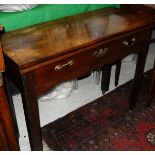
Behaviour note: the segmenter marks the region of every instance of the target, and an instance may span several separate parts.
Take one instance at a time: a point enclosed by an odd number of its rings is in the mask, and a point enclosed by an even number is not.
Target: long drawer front
[[[82,50],[76,51],[71,57],[69,54],[65,56],[65,58],[44,66],[36,70],[35,70],[34,74],[35,78],[35,82],[36,94],[39,95],[49,90],[54,86],[59,83],[66,80],[70,80],[77,77],[80,77],[88,73],[92,70],[98,69],[102,67],[105,64],[111,64],[115,63],[119,59],[123,58],[131,53],[136,52],[140,52],[148,42],[149,31],[147,30],[137,32],[128,34],[121,37],[118,37],[115,39],[101,43],[95,44],[94,46],[88,47]]]

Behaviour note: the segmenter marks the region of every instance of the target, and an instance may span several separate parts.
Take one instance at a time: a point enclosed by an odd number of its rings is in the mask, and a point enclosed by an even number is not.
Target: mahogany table
[[[72,79],[86,75],[93,70],[97,70],[108,64],[112,64],[133,53],[138,53],[138,59],[134,78],[133,89],[132,88],[129,104],[130,110],[135,107],[137,98],[142,81],[145,62],[148,50],[148,46],[150,35],[150,26],[145,18],[136,14],[118,9],[109,8],[107,9],[102,9],[82,14],[72,16],[41,24],[36,25],[28,28],[6,33],[2,37],[3,52],[6,65],[6,78],[14,83],[21,91],[25,115],[31,147],[32,150],[43,150],[38,107],[37,97],[48,91],[60,82]]]

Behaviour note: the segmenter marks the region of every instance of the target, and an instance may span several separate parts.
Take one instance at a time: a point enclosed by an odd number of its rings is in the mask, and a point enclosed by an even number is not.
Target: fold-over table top
[[[143,27],[148,24],[146,19],[133,13],[124,12],[123,10],[119,9],[108,8],[106,9],[102,9],[90,12],[72,16],[41,24],[35,25],[31,27],[19,30],[6,33],[2,35],[2,39],[3,51],[6,56],[13,60],[20,69],[26,68],[51,59],[58,56],[63,55],[69,52],[72,52],[79,49],[87,46],[92,45],[97,42],[104,41],[105,39],[109,39],[119,34],[135,30],[138,28]]]

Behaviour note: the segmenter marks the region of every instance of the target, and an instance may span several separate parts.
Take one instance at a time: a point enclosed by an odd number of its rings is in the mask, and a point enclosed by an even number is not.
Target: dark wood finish
[[[146,45],[142,47],[145,48],[141,50],[144,50],[138,53],[138,58],[136,68],[135,75],[134,79],[133,88],[134,91],[131,91],[131,95],[132,97],[130,99],[129,105],[131,110],[134,109],[134,108],[136,104],[135,104],[137,100],[137,98],[141,85],[143,79],[143,75],[145,64],[146,59],[148,51],[149,37],[147,38],[148,40],[148,44],[144,44]]]
[[[152,38],[150,41],[150,43],[155,43],[155,38]]]
[[[153,4],[140,4],[142,5],[137,4],[139,5],[135,4],[130,5],[128,4],[122,4],[121,7],[123,9],[126,11],[130,11],[129,10],[131,11],[139,14],[145,18],[149,19],[148,20],[148,23],[151,23],[153,28],[154,28],[155,20],[155,5]],[[119,85],[118,84],[121,64],[121,62],[117,64],[116,63],[115,79],[115,86]],[[154,43],[155,42],[155,38],[154,38],[150,40],[150,43]]]
[[[10,109],[8,105],[8,103],[5,92],[3,85],[1,86],[0,87],[0,151],[6,151],[4,150],[10,151],[17,150],[15,151],[19,150],[19,146],[17,138],[15,132],[13,121],[10,113]]]
[[[152,27],[152,31],[153,30],[155,29],[155,4],[144,4],[142,5],[122,5],[122,9],[123,8],[126,10],[132,10],[132,11],[137,13],[143,16],[148,19],[149,23],[151,23]],[[155,63],[153,69],[152,77],[149,90],[148,95],[148,100],[147,105],[150,106],[151,104],[152,99],[154,94],[155,88]],[[150,41],[150,43],[154,43],[155,42],[155,38],[151,38]]]
[[[66,54],[65,56],[55,59],[48,64],[35,70],[34,76],[36,92],[37,95],[41,95],[43,92],[48,91],[57,84],[65,80],[69,80],[78,77],[82,76],[88,73],[92,70],[96,70],[100,68],[105,64],[110,64],[116,62],[119,58],[120,56],[125,58],[126,54],[127,53],[123,51],[126,51],[130,53],[133,49],[133,51],[138,51],[140,46],[145,42],[142,41],[144,41],[142,37],[146,36],[147,37],[148,32],[144,30],[143,32],[135,31],[137,32],[131,33],[129,34],[131,35],[123,35],[123,37],[120,36],[119,41],[118,39],[114,39],[110,41],[98,43],[93,46],[88,47],[83,50],[79,50],[74,52],[70,54]],[[137,39],[136,40],[136,45],[138,46],[127,47],[121,44],[125,40],[129,41],[133,38]],[[107,53],[102,57],[98,57],[94,56],[94,54],[97,50],[97,52],[101,49],[105,49],[107,48],[108,49]],[[65,64],[71,61],[75,62],[70,66],[65,67],[61,70],[57,71],[55,69],[56,66]],[[106,83],[105,85],[104,86],[105,81],[103,81],[102,89],[103,91],[108,90],[108,87]],[[108,81],[107,77],[111,77],[109,76],[108,76],[103,79],[107,81]],[[79,68],[76,71],[75,68]],[[53,79],[52,81],[49,79]],[[104,87],[106,85],[105,89]],[[104,70],[103,68],[102,71]],[[47,75],[48,72],[48,77]]]
[[[122,7],[121,8],[125,9],[125,10],[129,11],[129,10],[138,14],[144,17],[148,20],[149,23],[154,25],[155,23],[155,4],[134,4],[130,5],[128,4],[124,4],[120,6]]]
[[[27,28],[7,33],[2,36],[2,42],[4,55],[6,66],[6,72],[8,77],[22,92],[22,96],[26,121],[32,151],[33,150],[42,150],[42,146],[41,137],[39,115],[37,97],[51,89],[57,84],[63,81],[81,77],[86,75],[91,71],[100,69],[105,65],[110,66],[130,54],[139,52],[139,59],[135,77],[135,81],[137,81],[137,76],[143,74],[143,67],[145,62],[147,50],[144,46],[148,46],[148,40],[150,33],[150,25],[148,25],[148,21],[144,18],[134,13],[126,12],[120,9],[102,9],[99,10],[64,18],[50,22],[37,25]],[[138,93],[138,88],[135,93],[135,87],[140,87],[141,83],[134,83],[134,88],[132,91],[130,105],[135,106]],[[108,77],[110,72],[109,66],[106,77]]]
[[[110,78],[112,65],[110,64],[108,65],[104,65],[104,68],[103,66],[101,70],[102,72],[101,87],[102,92],[103,96],[107,90],[108,92],[109,88]]]
[[[8,77],[4,74],[6,74],[4,71],[3,75],[4,85],[6,91],[6,95],[8,100],[8,104],[10,108],[10,112],[12,117],[12,119],[14,123],[13,123],[16,135],[17,140],[19,137],[19,131],[18,127],[17,122],[15,111],[14,105],[13,102],[12,93],[10,85],[10,80],[8,80]]]
[[[121,68],[121,60],[119,60],[116,64],[115,78],[115,86],[117,87],[119,81],[119,77]]]
[[[94,45],[95,43],[103,41],[109,39],[122,33],[128,32],[147,25],[147,21],[141,17],[133,14],[129,14],[118,9],[103,9],[94,11],[82,14],[64,18],[54,21],[43,24],[36,25],[29,28],[19,30],[14,32],[6,33],[2,36],[2,40],[3,48],[5,55],[13,61],[17,67],[21,70],[32,67],[32,66],[38,68],[41,63],[77,50],[81,50],[83,48],[87,46]]]
[[[5,92],[5,90],[3,84],[2,72],[4,71],[4,63],[2,53],[1,43],[0,45],[0,151],[15,151],[19,150],[19,146],[17,137],[15,132],[14,123],[12,119],[12,117],[10,109],[7,98]],[[2,27],[0,24],[0,31],[4,29]]]
[[[30,72],[22,76],[23,82],[22,99],[23,103],[25,116],[26,120],[27,127],[29,135],[29,137],[31,148],[34,151],[42,150],[43,149],[42,142],[41,132],[40,125],[39,114],[38,103],[34,88],[34,77],[33,72]]]
[[[150,106],[151,104],[152,99],[155,93],[155,61],[154,63],[153,70],[152,77],[149,90],[148,97],[148,101],[147,105]]]

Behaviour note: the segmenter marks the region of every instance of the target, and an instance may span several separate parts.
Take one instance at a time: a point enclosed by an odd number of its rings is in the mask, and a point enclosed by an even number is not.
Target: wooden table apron
[[[120,31],[121,33],[117,32],[114,36],[112,29],[115,28],[111,25],[108,26],[112,28],[107,32],[111,32],[111,37],[105,37],[99,34],[98,40],[93,41],[90,45],[86,43],[79,48],[70,48],[70,51],[66,51],[58,53],[54,56],[48,56],[49,59],[45,58],[44,57],[44,61],[39,60],[25,64],[21,61],[22,65],[18,66],[13,56],[14,53],[9,54],[17,48],[17,52],[20,48],[25,42],[21,40],[18,47],[18,40],[21,34],[26,38],[26,32],[28,33],[30,30],[36,28],[34,27],[13,32],[3,37],[2,38],[2,42],[6,67],[6,77],[10,79],[21,91],[24,110],[30,143],[32,150],[43,150],[39,114],[37,97],[48,91],[52,88],[57,84],[61,82],[83,76],[93,70],[99,69],[106,64],[112,64],[125,57],[133,53],[138,53],[138,59],[134,79],[133,86],[129,103],[130,109],[133,109],[135,106],[138,94],[142,81],[144,68],[147,54],[148,50],[148,46],[150,34],[150,28],[144,20],[140,18],[143,22],[135,28],[131,28],[127,31]],[[25,48],[24,51],[29,50],[29,46],[37,48],[32,41],[38,41],[33,38]],[[126,19],[122,18],[121,21],[126,22],[126,20],[130,20],[135,17],[131,13],[131,18],[125,17]],[[110,12],[110,16],[115,20],[113,14],[115,14],[115,10]],[[17,40],[13,46],[14,39],[9,39],[14,35]],[[97,12],[94,16],[92,15],[93,18],[100,15],[101,12]],[[64,46],[58,45],[62,48],[66,47],[68,42],[64,42]],[[74,32],[71,32],[72,28],[70,27],[70,34],[71,39]],[[46,24],[39,26],[45,30]],[[77,15],[83,19],[85,14]],[[66,23],[69,21],[70,17],[64,19]],[[91,29],[93,33],[95,26],[91,25]],[[119,19],[124,14],[120,13]],[[119,11],[117,9],[116,14],[118,15]],[[62,18],[58,23],[61,23],[61,20],[64,21]],[[100,23],[102,19],[100,17],[99,22]],[[35,36],[37,34],[34,29]],[[138,16],[137,19],[136,23],[138,23]],[[74,39],[72,44],[75,44]],[[42,44],[37,46],[42,47]],[[25,54],[22,49],[20,50]],[[88,33],[87,31],[82,33]],[[81,40],[86,38],[81,38]]]

